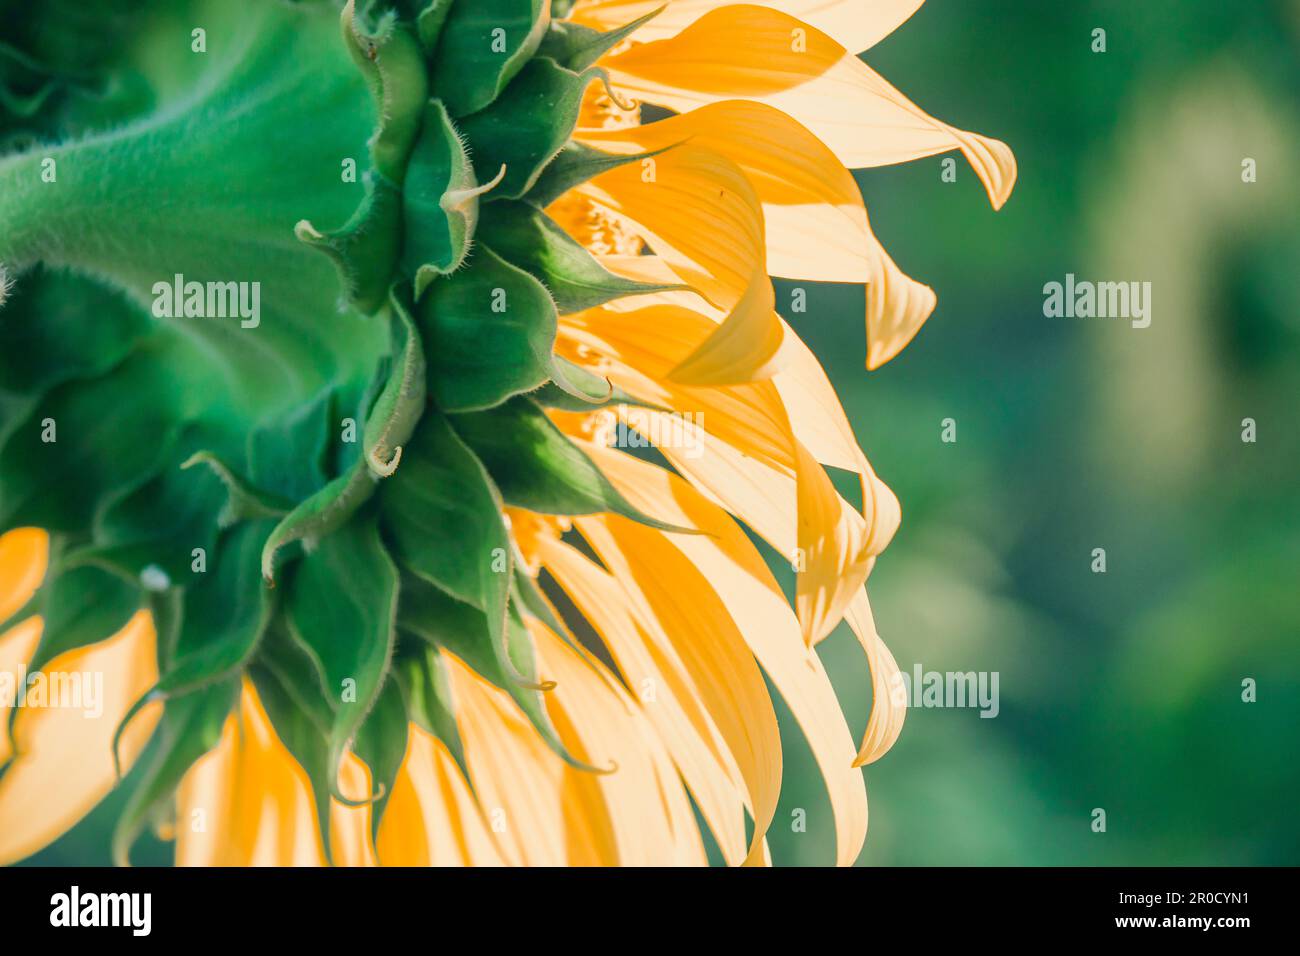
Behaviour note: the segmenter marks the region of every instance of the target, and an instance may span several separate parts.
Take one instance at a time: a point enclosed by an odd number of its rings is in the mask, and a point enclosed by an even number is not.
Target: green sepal
[[[184,404],[163,352],[142,346],[114,370],[93,380],[70,382],[55,388],[9,432],[0,451],[0,531],[23,526],[41,527],[51,531],[76,531],[89,525],[104,499],[114,491],[134,485],[159,469],[177,434],[176,409]],[[124,442],[123,436],[136,436]]]
[[[376,176],[368,183],[366,196],[345,225],[335,231],[322,233],[308,220],[298,221],[294,233],[300,241],[324,253],[335,264],[348,301],[360,311],[371,315],[384,304],[401,249],[402,237],[402,197],[400,187],[386,177]]]
[[[486,620],[481,613],[434,588],[426,586],[399,612],[402,629],[453,654],[485,680],[509,693],[534,728],[552,750],[566,762],[578,769],[593,772],[606,772],[576,759],[561,741],[547,710],[545,694],[555,687],[554,682],[539,680],[533,644],[518,610],[512,606],[507,619],[505,657],[500,656],[499,646],[488,632]]]
[[[531,60],[490,107],[459,119],[458,126],[471,143],[474,166],[479,179],[491,178],[504,165],[506,173],[492,197],[516,199],[528,192],[551,160],[562,150],[578,120],[584,91],[595,76],[595,71],[580,73],[567,69],[549,58]]]
[[[399,22],[393,14],[385,15],[374,35],[364,33],[355,21],[354,0],[349,0],[342,12],[343,35],[349,51],[365,76],[379,111],[379,128],[371,141],[371,153],[375,169],[381,177],[401,187],[410,153],[420,129],[424,107],[428,95],[425,66],[420,45],[404,23]]]
[[[274,583],[277,557],[282,548],[300,540],[309,549],[343,526],[374,493],[376,480],[364,462],[358,459],[348,471],[328,483],[317,492],[300,503],[275,527],[264,543],[261,561],[261,574],[268,583]]]
[[[399,634],[404,643],[404,653],[396,667],[396,676],[401,681],[410,718],[419,726],[442,742],[447,748],[467,779],[469,775],[462,741],[455,718],[455,705],[446,663],[439,650],[400,628],[401,610],[399,605]],[[418,646],[411,647],[412,642],[418,642]]]
[[[233,468],[211,451],[200,451],[186,459],[179,467],[184,471],[199,465],[207,465],[225,488],[226,500],[216,518],[217,526],[223,529],[243,521],[283,517],[291,507],[291,503],[274,495],[261,491],[235,472]]]
[[[249,673],[262,704],[281,741],[308,776],[315,804],[318,829],[326,859],[331,860],[331,789],[329,783],[329,734],[333,719],[333,713],[325,697],[316,665],[288,632],[282,618],[277,618],[269,630]]]
[[[399,628],[433,642],[441,634],[440,642],[461,654],[472,643],[476,654],[490,654],[495,670],[507,682],[533,690],[549,689],[539,683],[534,673],[519,670],[515,665],[509,646],[511,637],[508,614],[499,628],[482,610],[456,598],[417,575],[409,574],[403,578],[403,591],[398,613]],[[457,645],[447,643],[454,632]],[[510,572],[502,575],[509,581]]]
[[[558,355],[553,359],[554,369],[563,372],[563,382],[555,378],[528,395],[540,405],[565,411],[587,412],[620,405],[637,406],[667,411],[660,406],[638,399],[612,384],[609,380],[569,361]]]
[[[137,581],[150,590],[161,590],[189,576],[194,549],[210,550],[215,540],[216,518],[221,508],[223,489],[218,477],[209,471],[184,474],[177,468],[169,467],[140,484],[115,490],[95,517],[91,544],[69,550],[64,560],[66,566],[93,564],[118,572]],[[158,522],[159,514],[166,515],[166,522]]]
[[[429,372],[429,390],[439,408],[449,412],[488,408],[514,395],[533,390],[548,379],[558,319],[555,306],[545,287],[530,274],[508,263],[488,248],[477,248],[466,268],[432,282],[414,312],[426,344]]]
[[[44,623],[40,639],[27,667],[29,673],[40,671],[58,656],[105,640],[122,629],[141,606],[142,595],[140,586],[122,575],[95,565],[86,564],[70,568],[53,570],[42,589]]]
[[[377,795],[371,807],[371,823],[372,837],[376,839],[382,818],[406,753],[408,737],[408,724],[407,707],[399,682],[391,677],[382,686],[373,706],[356,732],[352,747],[353,753],[367,765],[371,775],[372,787]]]
[[[610,154],[571,140],[545,168],[523,198],[541,208],[545,208],[573,188],[603,173],[630,163],[643,161],[667,150],[664,149],[631,154]]]
[[[152,328],[148,314],[103,285],[75,275],[38,268],[25,275],[10,292],[0,323],[0,390],[39,396],[64,381],[97,377],[117,365]],[[86,321],[87,314],[94,314],[94,321]]]
[[[407,448],[401,469],[380,489],[380,502],[386,535],[400,564],[409,571],[488,615],[493,634],[500,635],[504,627],[511,557],[509,538],[501,514],[502,502],[483,467],[439,413],[426,414]]]
[[[602,56],[659,14],[666,4],[627,24],[610,31],[602,32],[586,26],[565,21],[553,21],[538,50],[538,56],[550,57],[571,70],[581,71],[596,62]]]
[[[459,117],[481,110],[495,100],[510,81],[530,61],[550,23],[549,0],[460,0],[453,3],[441,26],[431,72],[433,94],[445,102],[452,116]]]
[[[236,701],[239,683],[237,678],[167,701],[160,723],[143,756],[127,780],[130,795],[113,831],[112,848],[114,862],[121,867],[129,865],[130,850],[151,819],[171,800],[188,770],[219,743],[227,719]],[[189,825],[189,821],[177,821],[180,826]]]
[[[454,0],[430,0],[427,6],[417,14],[415,19],[418,38],[426,56],[432,56],[436,50],[438,40],[447,16]]]
[[[480,188],[462,137],[439,100],[428,103],[423,129],[412,154],[403,195],[404,217],[403,271],[414,277],[415,299],[420,299],[431,280],[459,269],[469,253],[478,217],[480,194],[496,185],[496,180]]]
[[[511,599],[513,606],[539,620],[556,636],[586,665],[593,671],[602,682],[612,687],[616,686],[617,680],[607,668],[600,666],[589,650],[583,646],[543,592],[538,582],[517,562],[512,582]]]
[[[186,586],[183,610],[172,661],[157,682],[154,690],[163,697],[185,693],[238,673],[252,657],[271,620],[274,608],[272,591],[264,587],[258,569],[260,546],[271,529],[269,521],[244,523],[226,532],[205,572]]]
[[[412,319],[403,295],[395,286],[390,295],[390,309],[401,346],[397,364],[374,403],[367,418],[363,438],[366,465],[374,475],[381,478],[391,476],[399,464],[403,446],[408,442],[424,412],[427,402],[427,367],[419,332]]]
[[[284,496],[289,502],[300,501],[321,488],[331,473],[327,461],[339,396],[334,389],[324,389],[313,398],[291,408],[282,415],[266,421],[249,435],[247,456],[249,484],[259,489],[276,489],[277,496]]]
[[[299,563],[288,589],[286,612],[292,634],[317,662],[334,713],[329,736],[328,782],[335,798],[350,806],[372,802],[376,794],[360,799],[342,794],[338,787],[338,771],[343,754],[378,699],[387,675],[395,641],[395,619],[398,597],[398,571],[380,539],[374,519],[358,517],[326,538]]]
[[[522,396],[489,410],[451,416],[452,426],[487,469],[507,504],[544,514],[577,515],[611,512],[664,531],[692,532],[658,520],[635,508],[608,480],[588,456],[555,426],[535,402]]]
[[[640,282],[615,275],[606,270],[589,252],[539,209],[524,202],[500,202],[487,205],[479,225],[478,236],[481,243],[490,248],[505,260],[531,274],[546,286],[561,313],[573,313],[598,306],[616,298],[685,289],[683,285],[659,285]]]

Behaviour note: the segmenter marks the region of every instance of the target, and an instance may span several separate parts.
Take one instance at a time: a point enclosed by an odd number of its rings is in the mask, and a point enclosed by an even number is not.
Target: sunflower
[[[20,860],[50,843],[117,787],[126,791],[112,846],[122,863],[146,828],[174,841],[177,864],[699,864],[707,858],[700,820],[727,864],[766,863],[783,762],[769,679],[806,735],[830,794],[839,864],[856,860],[868,829],[863,770],[897,739],[905,706],[891,691],[897,668],[873,624],[864,581],[900,523],[899,502],[870,468],[822,367],[778,313],[771,276],[866,284],[866,366],[880,366],[906,346],[936,305],[934,291],[903,273],[876,240],[849,167],[871,167],[960,150],[999,208],[1016,179],[1008,147],[929,117],[856,56],[910,17],[922,0],[671,0],[405,0],[339,7],[325,2],[183,0],[161,3],[0,2],[9,38],[0,51],[0,586],[0,704],[0,861]],[[845,619],[864,647],[874,696],[864,741],[856,748],[815,646]],[[838,494],[826,467],[858,475],[860,503]],[[776,582],[769,559],[797,570],[792,602]]]

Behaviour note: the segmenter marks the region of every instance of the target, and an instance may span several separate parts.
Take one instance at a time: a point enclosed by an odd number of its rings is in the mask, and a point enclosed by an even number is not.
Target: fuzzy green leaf
[[[365,460],[372,473],[380,477],[390,476],[396,470],[403,446],[410,438],[425,409],[427,398],[427,367],[419,333],[409,314],[408,308],[395,288],[390,297],[391,312],[400,343],[400,354],[396,366],[376,400],[367,419],[364,435]]]

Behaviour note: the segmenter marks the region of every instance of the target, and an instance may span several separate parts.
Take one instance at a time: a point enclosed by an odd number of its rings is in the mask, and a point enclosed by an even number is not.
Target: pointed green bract
[[[426,97],[425,65],[418,42],[408,27],[391,14],[385,16],[374,34],[366,33],[356,21],[354,0],[348,0],[342,14],[343,32],[349,51],[365,76],[378,107],[380,126],[372,140],[371,153],[377,174],[400,187],[406,172],[406,163],[419,131]]]
[[[164,695],[182,693],[225,678],[241,670],[252,657],[270,622],[273,606],[273,595],[262,583],[257,572],[261,546],[272,526],[269,521],[242,524],[225,533],[203,574],[192,576],[186,587],[185,604],[173,654],[174,661],[160,677],[155,690]]]
[[[550,57],[573,71],[585,69],[663,11],[661,7],[614,30],[603,32],[578,24],[557,21],[552,23],[538,50],[539,56]]]
[[[606,512],[616,513],[664,530],[682,530],[643,513],[630,504],[583,451],[562,433],[530,398],[520,397],[490,410],[451,417],[457,433],[483,463],[508,504],[544,514],[579,515]]]
[[[548,59],[533,59],[489,107],[459,120],[459,126],[473,145],[472,156],[477,174],[481,179],[493,177],[501,166],[506,167],[505,177],[493,196],[518,198],[528,191],[546,166],[562,148],[578,118],[584,91],[595,75],[591,73],[575,73]]]
[[[372,807],[371,820],[372,837],[377,838],[379,827],[407,748],[408,726],[407,706],[395,674],[382,687],[373,707],[358,730],[352,748],[357,757],[365,763],[371,774],[371,786],[377,796]]]
[[[397,570],[382,543],[373,520],[360,517],[324,538],[299,564],[287,591],[286,611],[293,635],[318,663],[334,712],[330,733],[329,781],[336,797],[348,803],[369,802],[370,795],[341,794],[336,777],[344,752],[380,694],[394,649],[398,583]]]
[[[486,680],[509,693],[549,747],[565,761],[583,770],[596,770],[575,759],[563,745],[547,711],[545,694],[554,688],[554,683],[542,680],[538,674],[533,643],[516,606],[511,605],[502,641],[489,633],[488,623],[483,614],[472,607],[426,585],[415,589],[399,618],[403,629],[436,647],[450,652]]]
[[[367,419],[364,435],[365,462],[372,473],[379,477],[386,477],[394,473],[400,460],[402,446],[409,440],[425,409],[427,392],[427,367],[419,333],[400,294],[394,289],[390,301],[395,329],[401,343],[397,365],[376,400]]]
[[[491,620],[503,622],[508,590],[509,540],[501,515],[502,503],[485,470],[441,415],[432,412],[426,415],[407,449],[400,470],[380,488],[380,503],[386,532],[401,566],[490,616]]]
[[[528,391],[547,381],[557,322],[556,307],[544,286],[534,277],[499,258],[491,249],[478,248],[465,268],[432,283],[415,309],[415,316],[427,348],[430,392],[439,408],[449,412],[491,407],[512,396]]]
[[[217,456],[207,451],[194,454],[182,463],[181,468],[186,469],[205,464],[218,478],[226,490],[226,501],[216,519],[217,527],[224,528],[241,521],[282,517],[287,513],[288,503],[282,499],[277,499],[254,487]]]
[[[561,313],[573,313],[597,306],[619,297],[668,291],[687,287],[679,285],[668,286],[643,283],[609,273],[593,256],[539,209],[522,202],[500,202],[489,205],[484,211],[479,231],[480,241],[506,260],[531,274],[546,286]]]
[[[468,779],[468,774],[463,745],[455,719],[455,704],[445,661],[437,648],[430,646],[411,647],[411,640],[424,642],[419,638],[413,638],[410,632],[402,632],[407,646],[398,666],[397,677],[401,681],[410,717],[416,724],[442,742],[447,748]]]
[[[556,377],[528,396],[540,405],[565,411],[586,412],[621,405],[648,407],[658,407],[632,396],[623,390],[611,384],[609,380],[556,355],[553,365],[553,375],[558,371],[562,377]]]
[[[322,252],[335,264],[346,296],[361,312],[372,313],[384,303],[396,266],[402,240],[401,191],[389,180],[382,178],[372,184],[363,201],[346,224],[336,230],[322,233],[308,220],[299,221],[294,233],[305,244]]]
[[[460,267],[468,254],[477,221],[480,189],[463,140],[441,101],[433,100],[428,104],[422,133],[413,151],[404,189],[404,244],[402,265],[407,274],[414,276],[416,299],[420,298],[429,282]]]
[[[665,150],[632,154],[613,154],[604,152],[575,141],[570,141],[564,147],[544,169],[523,198],[541,208],[545,208],[569,190],[609,170],[634,162],[641,162]]]
[[[274,583],[278,554],[282,549],[295,542],[304,541],[309,547],[341,528],[373,494],[375,480],[362,461],[357,461],[346,473],[335,479],[294,508],[274,529],[264,543],[260,565],[262,577],[269,583]]]

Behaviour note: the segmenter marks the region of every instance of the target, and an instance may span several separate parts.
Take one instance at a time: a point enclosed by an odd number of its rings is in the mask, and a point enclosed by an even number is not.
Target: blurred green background
[[[903,270],[937,289],[940,306],[911,346],[885,368],[866,374],[861,288],[808,286],[808,312],[787,316],[827,366],[873,464],[903,502],[903,526],[869,581],[878,625],[903,670],[999,672],[1000,715],[990,720],[968,710],[912,709],[895,749],[867,770],[871,824],[862,864],[1223,865],[1300,863],[1300,747],[1300,482],[1296,418],[1300,384],[1300,4],[1289,0],[931,1],[864,58],[927,111],[955,125],[1006,140],[1017,154],[1021,178],[1005,210],[993,214],[975,176],[961,159],[955,184],[941,181],[941,157],[859,174],[875,230]],[[786,745],[785,795],[769,840],[778,863],[820,865],[833,860],[833,826],[819,776],[790,716],[778,703]],[[1144,330],[1116,320],[1043,317],[1043,285],[1072,272],[1082,279],[1153,282],[1153,324]],[[864,726],[871,698],[861,651],[843,627],[821,649],[856,735]],[[120,802],[113,798],[33,863],[107,863],[107,836]],[[1092,573],[1092,550],[1106,548],[1107,573]],[[942,419],[956,420],[957,442],[941,442]],[[1244,158],[1257,161],[1258,182],[1242,183]],[[1242,419],[1257,422],[1258,441],[1242,443]],[[1257,681],[1257,702],[1242,702],[1242,681]],[[1106,30],[1106,53],[1092,52],[1093,29]],[[807,810],[807,832],[791,830],[794,810]],[[164,862],[168,851],[158,844],[136,857]],[[1106,810],[1106,832],[1092,832],[1093,809]],[[788,302],[792,283],[778,283],[778,300]]]

